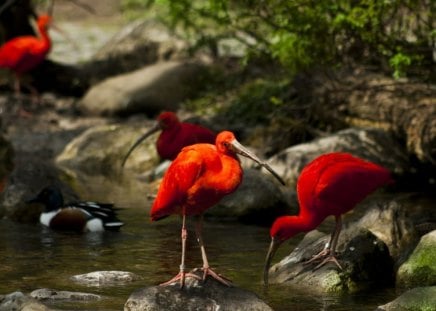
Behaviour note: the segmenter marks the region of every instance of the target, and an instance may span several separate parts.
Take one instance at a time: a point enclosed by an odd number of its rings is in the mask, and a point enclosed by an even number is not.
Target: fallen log
[[[327,119],[346,123],[351,126],[359,126],[381,128],[392,131],[397,138],[402,141],[409,154],[416,157],[420,162],[436,164],[436,85],[409,80],[394,80],[388,77],[363,71],[359,72],[352,72],[342,72],[335,74],[316,74],[309,78],[305,77],[303,83],[297,79],[294,85],[297,93],[310,93],[310,99],[315,104],[311,107],[315,107],[324,114]]]

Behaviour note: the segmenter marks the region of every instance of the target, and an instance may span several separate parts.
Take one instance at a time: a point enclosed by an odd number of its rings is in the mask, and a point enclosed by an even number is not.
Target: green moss
[[[435,264],[436,260],[436,240],[434,236],[436,236],[436,230],[434,233],[430,233],[424,236],[412,254],[404,264],[399,269],[397,275],[397,283],[402,286],[411,286],[434,285],[436,284],[436,268]]]
[[[341,279],[340,275],[334,270],[332,270],[327,274],[326,274],[321,284],[324,289],[325,287],[325,291],[331,293],[340,293],[344,292],[344,284]]]
[[[415,288],[406,292],[392,302],[386,306],[390,306],[385,310],[396,310],[419,311],[436,311],[436,285],[431,287],[421,287]]]

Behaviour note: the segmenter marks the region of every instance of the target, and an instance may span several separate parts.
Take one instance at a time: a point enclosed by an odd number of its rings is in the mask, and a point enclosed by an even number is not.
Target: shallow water
[[[86,193],[82,193],[81,197],[94,200],[106,201],[110,200],[127,207],[121,211],[119,216],[127,224],[118,232],[78,234],[54,232],[39,225],[20,224],[5,220],[0,220],[0,280],[0,294],[6,294],[17,290],[28,292],[40,288],[50,288],[58,290],[80,291],[99,294],[103,296],[102,300],[91,302],[55,303],[54,307],[63,310],[121,310],[129,295],[137,288],[154,285],[167,280],[177,273],[180,260],[180,219],[176,215],[154,223],[149,222],[148,212],[151,202],[143,198],[145,193],[138,196],[123,196],[123,191],[111,191],[86,188]],[[244,225],[229,222],[221,223],[214,221],[205,221],[204,228],[204,237],[210,263],[218,272],[231,279],[237,286],[255,292],[276,310],[374,310],[376,306],[394,299],[393,289],[356,295],[341,295],[309,296],[305,293],[299,293],[285,286],[271,285],[267,292],[263,287],[261,281],[264,260],[269,243],[268,228]],[[142,276],[142,280],[131,283],[109,287],[83,286],[70,280],[71,276],[99,270],[118,270],[129,271]],[[194,233],[189,230],[187,257],[187,268],[201,267],[200,252],[193,237]],[[279,250],[276,260],[286,255],[300,239],[296,238]],[[193,228],[191,219],[188,223],[188,230]]]

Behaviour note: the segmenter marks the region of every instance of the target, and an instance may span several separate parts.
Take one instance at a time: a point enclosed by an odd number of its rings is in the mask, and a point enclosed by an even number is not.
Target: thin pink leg
[[[337,265],[339,269],[343,269],[337,260],[335,256],[336,254],[335,250],[337,245],[338,239],[342,226],[342,220],[340,215],[335,217],[336,222],[334,230],[331,235],[331,237],[327,247],[307,261],[304,262],[305,265],[319,260],[323,260],[313,270],[317,270],[328,262],[333,262]]]
[[[168,281],[160,284],[160,286],[164,286],[169,285],[177,281],[180,281],[180,288],[183,288],[185,284],[185,278],[188,277],[192,277],[197,279],[200,280],[200,278],[196,275],[191,273],[187,273],[185,270],[185,265],[186,243],[187,238],[186,221],[186,216],[183,210],[182,223],[181,237],[182,243],[182,252],[180,268],[180,272],[174,277]]]
[[[206,278],[208,274],[209,275],[218,281],[227,286],[231,287],[232,285],[231,281],[223,276],[220,275],[212,270],[209,265],[201,233],[202,232],[203,214],[196,219],[195,226],[195,230],[197,238],[197,240],[199,244],[202,256],[203,264],[202,271],[203,269],[203,282]]]

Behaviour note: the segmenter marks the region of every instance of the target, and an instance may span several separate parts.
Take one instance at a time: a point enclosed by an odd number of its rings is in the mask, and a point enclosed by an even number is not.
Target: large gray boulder
[[[127,115],[135,113],[145,113],[151,115],[163,110],[177,110],[181,102],[196,95],[204,84],[204,80],[208,73],[207,67],[198,62],[169,61],[167,62],[161,62],[148,66],[142,68],[132,72],[116,76],[102,81],[94,86],[87,92],[78,105],[79,109],[86,114],[111,116],[118,115]]]
[[[319,138],[309,142],[290,147],[278,153],[269,159],[268,162],[289,185],[296,184],[299,175],[304,166],[317,157],[325,153],[334,152],[346,152],[381,165],[397,174],[402,174],[410,169],[408,157],[405,153],[403,147],[391,133],[377,129],[353,128],[349,128],[327,136]]]
[[[296,205],[290,205],[292,192],[275,182],[274,178],[268,173],[262,172],[259,170],[248,168],[244,170],[244,176],[242,182],[235,192],[225,197],[217,204],[206,212],[206,216],[217,217],[220,221],[227,220],[236,220],[248,224],[252,224],[266,226],[270,226],[275,219],[280,216],[286,214],[297,213],[298,209]]]
[[[108,176],[118,174],[122,172],[121,164],[124,157],[128,150],[134,142],[145,130],[143,126],[137,125],[105,125],[93,127],[89,129],[71,141],[60,154],[56,157],[56,164],[65,169],[70,170],[83,172],[89,175],[103,175]],[[149,138],[146,142],[142,143],[134,152],[126,163],[126,169],[130,169],[141,173],[154,167],[158,164],[159,160],[155,146],[156,136]]]

